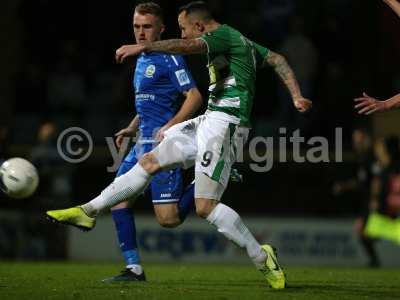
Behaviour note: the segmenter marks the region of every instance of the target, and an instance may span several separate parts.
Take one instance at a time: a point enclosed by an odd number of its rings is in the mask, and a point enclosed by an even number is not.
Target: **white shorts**
[[[153,151],[163,169],[169,169],[179,167],[187,168],[195,165],[195,171],[206,174],[208,177],[222,185],[224,190],[228,184],[232,165],[236,160],[238,149],[243,147],[248,137],[249,128],[240,126],[218,117],[220,115],[213,113],[203,115],[176,125],[165,132],[164,139]],[[199,188],[195,190],[204,190],[204,187]],[[196,198],[200,198],[201,195],[196,194]],[[195,183],[200,185],[200,182]]]

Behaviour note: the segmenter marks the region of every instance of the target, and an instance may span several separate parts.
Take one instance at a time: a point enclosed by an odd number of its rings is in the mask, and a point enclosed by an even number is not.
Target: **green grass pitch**
[[[392,299],[400,299],[400,270],[392,269],[372,270],[366,269],[302,267],[290,267],[286,268],[288,283],[287,289],[280,291],[275,291],[267,287],[261,275],[251,266],[236,265],[188,264],[145,264],[148,282],[140,283],[104,284],[100,280],[113,274],[120,269],[120,265],[110,264],[36,263],[18,263],[0,262],[0,299],[101,299],[175,299],[270,299],[277,300],[281,299],[306,300],[371,299],[375,300]]]

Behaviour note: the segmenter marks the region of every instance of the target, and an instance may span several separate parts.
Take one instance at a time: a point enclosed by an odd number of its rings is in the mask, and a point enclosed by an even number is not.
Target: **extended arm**
[[[202,104],[202,97],[200,93],[197,88],[192,88],[183,94],[186,98],[180,109],[177,114],[158,131],[156,138],[158,140],[163,140],[163,133],[169,128],[176,124],[180,123],[189,119],[199,110]]]
[[[144,51],[149,52],[154,51],[165,52],[173,54],[199,54],[207,52],[207,46],[205,42],[201,39],[169,39],[171,40],[166,40],[149,43],[144,43]]]
[[[264,61],[264,65],[269,65],[273,67],[275,71],[279,76],[286,86],[290,93],[292,97],[294,105],[300,112],[304,112],[310,109],[312,105],[312,102],[302,96],[297,80],[293,71],[287,62],[285,58],[281,55],[272,51],[269,51]]]
[[[174,54],[180,54],[184,55],[189,54],[199,54],[207,52],[207,44],[201,39],[172,39],[166,40],[153,42],[149,42],[141,44],[129,45],[125,45],[119,48],[116,52],[116,61],[121,64],[126,58],[131,56],[135,56],[143,52],[147,52],[156,51],[169,53]]]
[[[384,101],[381,101],[375,98],[371,97],[365,93],[363,93],[363,97],[357,98],[354,100],[357,104],[356,103],[355,107],[358,111],[359,114],[363,114],[368,115],[377,112],[383,112],[394,109],[399,108],[400,108],[400,94],[398,94],[391,98]]]
[[[399,2],[396,0],[383,0],[387,5],[391,7],[396,14],[400,17],[400,2]]]
[[[400,94],[398,94],[393,97],[387,100],[386,101],[386,102],[388,109],[395,109],[400,108]]]
[[[121,130],[115,134],[116,140],[116,144],[119,149],[123,143],[124,138],[127,137],[133,137],[135,136],[139,126],[139,117],[140,116],[136,115],[127,127]]]
[[[129,128],[135,133],[137,132],[139,125],[139,117],[137,114],[128,126],[128,128]]]

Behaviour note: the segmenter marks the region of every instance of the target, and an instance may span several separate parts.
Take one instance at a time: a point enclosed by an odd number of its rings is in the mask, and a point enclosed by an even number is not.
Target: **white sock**
[[[141,275],[139,274],[143,273],[143,269],[141,265],[135,264],[130,264],[132,265],[127,265],[126,268],[129,269],[130,269],[130,271],[138,275]]]
[[[132,169],[125,174],[118,177],[106,188],[104,189],[100,195],[89,202],[81,206],[86,213],[90,216],[93,217],[102,211],[128,199],[134,199],[143,192],[151,180],[152,177],[138,162]]]
[[[227,206],[221,203],[219,203],[209,215],[207,219],[210,223],[217,227],[218,231],[230,240],[242,248],[246,248],[248,254],[250,258],[256,266],[258,268],[262,268],[267,257],[267,255],[262,249],[260,245],[242,221],[240,217],[234,210]]]

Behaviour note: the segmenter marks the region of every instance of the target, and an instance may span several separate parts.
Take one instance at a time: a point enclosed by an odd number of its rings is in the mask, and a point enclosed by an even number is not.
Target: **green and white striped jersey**
[[[208,109],[211,111],[219,111],[228,114],[231,122],[249,127],[250,125],[250,116],[253,104],[253,100],[255,93],[256,69],[261,66],[269,50],[244,37],[241,33],[228,25],[225,24],[220,26],[217,30],[205,34],[201,37],[206,43],[208,47],[208,65],[210,80]]]

